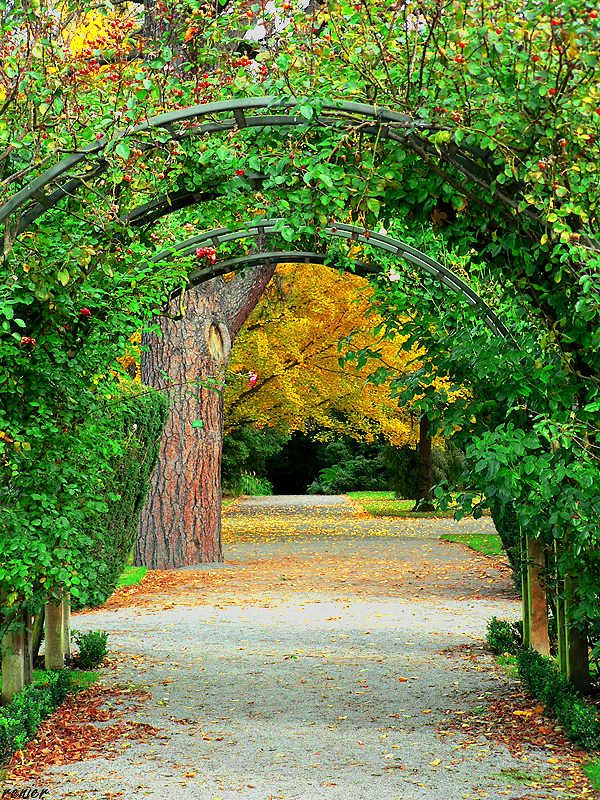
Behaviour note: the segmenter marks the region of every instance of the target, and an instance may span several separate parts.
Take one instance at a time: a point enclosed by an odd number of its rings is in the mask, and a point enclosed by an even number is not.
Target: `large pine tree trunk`
[[[430,422],[426,414],[423,414],[420,419],[419,429],[418,462],[417,483],[415,497],[416,502],[413,510],[421,510],[428,511],[433,510],[432,495],[432,485],[433,481],[432,468],[432,443],[430,427]]]
[[[162,335],[144,334],[141,359],[142,382],[169,392],[170,409],[157,463],[152,476],[150,489],[141,517],[134,557],[135,564],[164,569],[222,560],[221,533],[221,465],[223,430],[223,401],[221,389],[233,342],[242,325],[260,298],[274,271],[273,265],[250,269],[228,281],[218,278],[186,293],[184,318],[177,320],[164,315],[158,321]],[[174,300],[171,312],[175,317],[179,302]]]

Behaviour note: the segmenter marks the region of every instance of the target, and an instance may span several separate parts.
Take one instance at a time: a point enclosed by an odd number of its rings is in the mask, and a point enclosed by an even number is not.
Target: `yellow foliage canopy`
[[[334,271],[326,266],[280,265],[274,279],[237,339],[230,364],[231,376],[226,393],[226,426],[230,430],[241,425],[272,426],[291,430],[305,430],[310,425],[336,430],[368,441],[381,434],[394,446],[413,444],[418,437],[418,416],[409,409],[401,409],[386,384],[374,385],[367,378],[380,364],[390,367],[398,374],[414,372],[420,365],[418,353],[401,351],[398,340],[392,342],[372,333],[381,320],[368,312],[371,289],[364,279]],[[356,350],[366,347],[378,354],[380,361],[370,361],[360,370],[352,361],[341,367],[339,357],[351,347]]]

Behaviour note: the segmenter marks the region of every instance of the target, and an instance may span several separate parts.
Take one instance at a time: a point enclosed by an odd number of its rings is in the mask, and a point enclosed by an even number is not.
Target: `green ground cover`
[[[501,540],[499,536],[495,534],[470,534],[445,534],[441,536],[441,539],[446,541],[463,544],[471,549],[487,556],[495,556],[502,555],[504,552]]]
[[[595,789],[600,789],[600,760],[598,760],[587,764],[583,766],[584,771]]]
[[[130,566],[125,567],[117,582],[116,588],[120,588],[139,584],[147,572],[147,567],[143,566]]]
[[[100,673],[96,671],[89,671],[73,669],[66,669],[69,674],[69,684],[72,691],[79,691],[87,688],[99,679]],[[48,675],[53,673],[43,669],[34,669],[33,676],[33,685],[42,685],[47,682]],[[2,687],[2,679],[0,674],[0,692]]]
[[[452,518],[453,512],[449,511],[412,511],[415,501],[411,499],[397,499],[392,491],[354,491],[346,493],[348,497],[360,504],[365,511],[375,517],[394,517],[427,518],[435,517],[440,518]]]

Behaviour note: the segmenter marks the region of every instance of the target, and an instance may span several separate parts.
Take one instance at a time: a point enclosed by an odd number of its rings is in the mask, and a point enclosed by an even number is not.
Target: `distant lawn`
[[[487,556],[496,556],[503,555],[504,551],[500,537],[496,534],[443,534],[440,539],[447,541],[462,544],[472,549]]]
[[[366,512],[375,517],[440,518],[452,518],[454,512],[448,511],[412,511],[415,501],[411,499],[397,499],[392,491],[355,491],[348,492],[347,496],[356,501]]]
[[[147,567],[143,566],[126,566],[119,578],[117,582],[116,589],[139,584],[147,572]]]

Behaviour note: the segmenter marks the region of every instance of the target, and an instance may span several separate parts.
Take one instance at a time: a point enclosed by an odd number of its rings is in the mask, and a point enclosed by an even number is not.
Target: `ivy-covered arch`
[[[342,223],[332,223],[323,229],[319,238],[322,247],[317,251],[271,251],[261,243],[279,233],[285,226],[285,220],[280,218],[258,220],[235,229],[225,228],[213,229],[188,238],[156,254],[153,258],[154,263],[190,255],[203,245],[212,245],[216,249],[225,244],[251,239],[262,244],[250,254],[219,259],[211,266],[192,271],[188,276],[189,284],[195,286],[212,278],[262,263],[330,263],[331,257],[327,251],[327,240],[336,238],[355,242],[388,252],[415,266],[452,291],[459,294],[474,308],[491,330],[502,336],[508,336],[507,328],[480,296],[462,279],[442,264],[416,248],[386,234],[361,227]],[[381,270],[377,265],[351,259],[335,265],[365,277],[379,274]]]
[[[141,125],[121,130],[110,140],[103,138],[66,157],[15,193],[0,208],[0,222],[6,222],[16,211],[21,213],[15,225],[15,233],[23,232],[39,217],[107,170],[106,154],[126,138],[159,130],[175,141],[229,131],[248,129],[285,128],[304,126],[322,127],[343,126],[383,140],[390,140],[407,146],[423,157],[439,153],[439,145],[422,134],[447,133],[447,127],[433,122],[413,118],[408,115],[369,104],[316,98],[305,99],[270,96],[237,99],[198,105],[154,116]],[[199,198],[196,191],[175,191],[175,204],[170,193],[143,205],[128,216],[133,224],[141,224],[197,202]],[[482,154],[453,146],[445,154],[465,179],[489,189],[490,177],[482,167]]]

